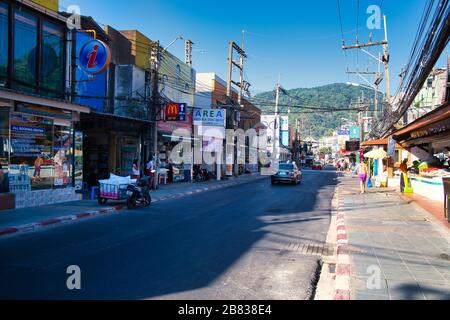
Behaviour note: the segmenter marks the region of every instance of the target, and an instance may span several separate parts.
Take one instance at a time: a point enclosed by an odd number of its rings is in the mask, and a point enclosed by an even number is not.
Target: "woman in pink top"
[[[360,183],[360,193],[363,194],[365,193],[366,183],[368,171],[366,164],[362,161],[361,161],[358,166],[357,169],[358,176]]]

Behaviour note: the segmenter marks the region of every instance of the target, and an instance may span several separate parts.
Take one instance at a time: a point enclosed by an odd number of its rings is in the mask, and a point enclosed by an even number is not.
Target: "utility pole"
[[[391,103],[390,88],[389,64],[390,58],[388,42],[387,19],[385,15],[383,16],[384,26],[384,40],[375,42],[371,41],[367,43],[358,43],[357,39],[356,44],[352,45],[343,45],[341,49],[346,50],[357,49],[362,51],[370,56],[375,59],[383,63],[385,68],[386,88],[386,100],[389,107]],[[369,52],[363,48],[375,46],[380,46],[381,44],[383,47],[383,55],[381,59],[376,57]]]
[[[229,44],[228,69],[227,94],[228,99],[227,104],[231,112],[232,126],[235,131],[238,125],[238,117],[240,111],[236,110],[241,108],[242,91],[244,87],[243,79],[243,75],[244,61],[247,56],[242,48],[237,45],[234,41],[230,41]],[[237,153],[238,149],[237,142],[235,142],[234,163],[234,175],[237,176],[238,175],[239,165],[237,159],[238,158]],[[238,98],[238,105],[237,107],[233,101],[232,92],[232,84],[236,85],[239,89]],[[240,83],[233,81],[233,66],[238,68],[240,71]],[[240,58],[237,62],[233,60],[233,55],[235,51],[239,54]]]
[[[388,48],[388,39],[387,22],[386,15],[383,16],[384,24],[384,28],[385,40],[383,46],[384,54],[383,52],[383,57],[382,62],[383,60],[385,68],[386,88],[386,98],[389,106],[391,102],[390,87],[390,81],[389,66],[390,56]]]
[[[280,85],[281,75],[279,74],[278,80],[276,88],[276,93],[275,114],[274,132],[273,151],[273,156],[275,156],[275,160],[278,160],[278,155],[279,149],[278,151],[279,139],[278,135],[279,127],[279,114],[278,110],[280,93]]]
[[[152,153],[155,157],[155,161],[158,156],[157,137],[157,116],[160,110],[160,101],[158,85],[158,74],[160,62],[160,45],[159,41],[151,43],[150,50],[150,55],[151,77],[151,84],[152,88],[151,93],[151,107],[149,111],[150,119],[152,123],[152,132],[153,148]],[[158,172],[156,172],[153,185],[156,189],[159,183],[158,178]]]

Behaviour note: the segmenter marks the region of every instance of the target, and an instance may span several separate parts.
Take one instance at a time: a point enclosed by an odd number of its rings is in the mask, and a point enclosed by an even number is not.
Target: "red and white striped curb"
[[[346,226],[345,221],[345,210],[344,203],[340,196],[339,187],[337,193],[338,198],[337,219],[337,253],[336,276],[336,281],[335,300],[350,300],[350,275],[351,271],[350,258],[348,250],[348,238]]]
[[[113,207],[109,208],[105,208],[97,210],[88,211],[77,214],[46,219],[41,221],[14,227],[0,228],[0,236],[5,236],[20,233],[32,232],[46,227],[58,225],[79,220],[92,217],[120,212],[125,206],[120,205]]]
[[[123,205],[118,205],[118,206],[96,210],[88,211],[77,214],[46,219],[41,221],[28,224],[4,228],[0,228],[0,237],[5,236],[10,236],[15,234],[33,232],[46,227],[58,225],[83,219],[90,218],[102,215],[113,214],[117,214],[127,206]],[[158,197],[152,197],[152,203],[182,198],[191,195],[224,188],[241,184],[244,182],[231,182],[220,185],[216,185],[209,187],[200,188],[193,191],[192,190],[180,193],[176,193],[171,195]]]

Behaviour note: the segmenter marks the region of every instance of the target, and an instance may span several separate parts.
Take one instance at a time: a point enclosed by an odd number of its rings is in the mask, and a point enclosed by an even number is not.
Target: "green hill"
[[[342,118],[349,119],[353,121],[357,120],[358,116],[356,111],[343,111],[327,112],[308,109],[304,107],[318,108],[348,109],[352,103],[356,104],[359,98],[363,96],[366,102],[373,101],[374,95],[374,91],[368,88],[340,83],[327,85],[313,88],[302,88],[292,89],[280,94],[280,112],[285,116],[290,108],[290,124],[295,125],[297,119],[300,119],[300,131],[302,137],[311,136],[318,138],[329,135],[341,125]],[[263,112],[263,114],[274,113],[275,92],[265,92],[255,96],[252,100]],[[370,103],[368,115],[372,117],[374,108],[373,103]],[[382,95],[380,92],[379,101],[382,101]]]

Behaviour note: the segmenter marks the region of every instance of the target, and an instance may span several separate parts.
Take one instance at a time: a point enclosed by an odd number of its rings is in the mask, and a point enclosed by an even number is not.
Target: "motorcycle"
[[[209,178],[208,174],[206,170],[201,168],[202,167],[194,167],[194,181],[197,182],[204,182],[209,180]]]
[[[143,206],[147,207],[151,205],[150,188],[152,184],[152,177],[147,176],[140,179],[135,183],[127,185],[127,208],[130,210],[135,208],[138,206]]]

